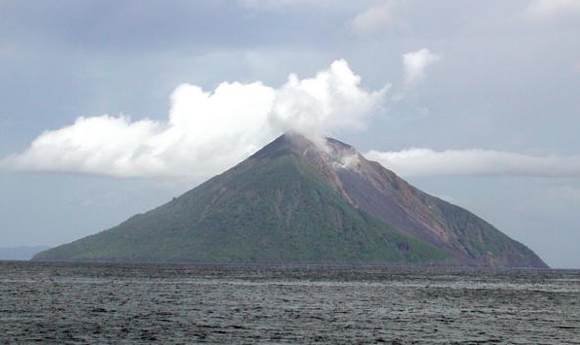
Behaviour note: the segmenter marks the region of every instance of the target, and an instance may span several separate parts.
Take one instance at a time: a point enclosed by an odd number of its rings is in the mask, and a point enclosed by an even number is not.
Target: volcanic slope
[[[469,212],[418,190],[376,162],[368,161],[351,146],[329,138],[316,143],[298,134],[288,133],[281,136],[241,163],[164,205],[143,214],[137,215],[109,230],[39,253],[33,260],[59,261],[171,262],[293,264],[309,263],[328,264],[429,264],[499,267],[546,267],[542,260],[525,246],[511,239],[486,222]]]

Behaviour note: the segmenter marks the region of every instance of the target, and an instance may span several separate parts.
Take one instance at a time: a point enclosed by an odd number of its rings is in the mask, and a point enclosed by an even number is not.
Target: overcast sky
[[[351,144],[422,189],[475,212],[507,234],[531,247],[553,267],[580,267],[580,0],[403,1],[258,0],[164,1],[57,1],[47,2],[0,0],[0,217],[0,246],[57,245],[103,230],[166,201],[240,161],[285,130],[294,129],[312,136],[331,135]]]

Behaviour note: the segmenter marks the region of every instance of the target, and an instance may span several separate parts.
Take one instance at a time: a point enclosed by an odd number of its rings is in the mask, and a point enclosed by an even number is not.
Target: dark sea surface
[[[20,262],[0,262],[0,344],[149,344],[382,344],[478,344],[499,343],[522,344],[580,344],[580,271],[534,271],[478,272],[384,268],[290,267],[235,267],[163,265],[79,264],[51,264]]]

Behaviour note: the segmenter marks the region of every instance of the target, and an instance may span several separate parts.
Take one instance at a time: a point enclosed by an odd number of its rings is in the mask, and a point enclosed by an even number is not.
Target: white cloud
[[[404,75],[404,80],[405,86],[409,87],[421,81],[425,76],[425,71],[427,67],[440,60],[440,56],[437,55],[431,52],[429,49],[424,48],[419,50],[412,52],[407,53],[403,55]]]
[[[534,0],[529,3],[526,11],[527,15],[532,18],[538,18],[542,19],[551,18],[564,15],[576,14],[580,14],[580,0]]]
[[[366,156],[370,159],[377,161],[386,167],[404,176],[458,175],[480,175],[558,177],[580,177],[580,156],[563,157],[559,156],[535,156],[509,152],[476,149],[468,150],[457,150],[435,151],[428,149],[410,149],[397,152],[389,152],[369,151]]]
[[[383,3],[369,8],[355,16],[351,22],[351,29],[356,33],[361,35],[368,34],[380,31],[393,24],[394,22],[394,14],[393,16],[394,7],[392,1],[384,1]]]
[[[334,61],[329,70],[318,73],[314,78],[299,80],[296,75],[290,75],[289,80],[277,93],[271,114],[271,123],[282,130],[291,129],[315,137],[324,130],[331,131],[342,128],[363,129],[367,119],[380,106],[389,86],[374,92],[367,92],[360,87],[360,77],[352,73],[345,60]]]
[[[143,176],[189,176],[204,178],[220,172],[245,158],[282,132],[288,130],[299,131],[312,137],[330,133],[335,130],[363,126],[367,118],[381,107],[387,88],[371,93],[360,87],[360,78],[351,71],[346,61],[338,60],[331,64],[330,68],[318,73],[315,77],[301,80],[295,75],[290,75],[288,82],[276,89],[257,82],[248,84],[223,82],[212,93],[192,84],[182,84],[171,94],[171,106],[167,122],[147,120],[132,121],[129,117],[104,115],[93,117],[80,117],[73,124],[60,129],[47,131],[34,140],[23,153],[10,156],[0,162],[5,167],[18,170],[67,172],[76,172],[124,177]]]

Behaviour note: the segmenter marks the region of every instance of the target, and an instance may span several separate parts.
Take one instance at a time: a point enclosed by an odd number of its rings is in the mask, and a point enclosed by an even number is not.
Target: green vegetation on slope
[[[545,263],[531,250],[524,245],[512,239],[482,219],[468,211],[457,206],[441,201],[437,201],[437,208],[440,212],[441,220],[454,235],[459,243],[472,258],[484,258],[488,260],[488,264],[503,266],[542,267],[547,267]]]
[[[446,259],[446,254],[432,245],[401,234],[382,222],[352,207],[304,162],[290,151],[265,158],[251,158],[227,172],[212,179],[180,197],[156,209],[134,217],[112,229],[44,252],[36,256],[36,260],[93,260],[159,262],[257,263],[416,263]]]

